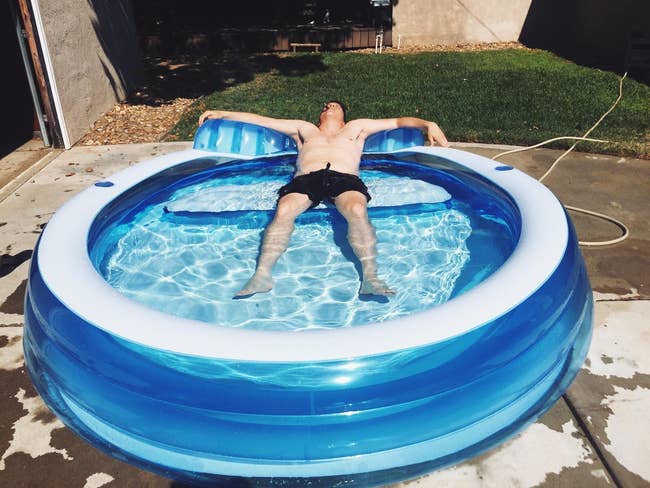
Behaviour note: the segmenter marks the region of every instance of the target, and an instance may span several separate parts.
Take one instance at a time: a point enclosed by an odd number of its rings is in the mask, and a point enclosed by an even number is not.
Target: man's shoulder
[[[345,130],[353,131],[354,130],[363,130],[372,125],[373,119],[363,118],[355,119],[348,121],[345,125]]]
[[[355,131],[359,133],[361,138],[377,132],[394,128],[394,119],[376,119],[364,118],[362,119],[357,119],[349,121],[346,125],[349,131]]]
[[[345,126],[356,125],[361,125],[365,124],[370,123],[376,119],[366,118],[357,118],[359,119],[354,119],[347,122]]]
[[[391,119],[385,119],[363,118],[353,119],[346,123],[346,127],[365,129],[375,129],[377,126],[386,124],[387,120],[393,120]]]
[[[311,122],[303,120],[299,120],[295,121],[297,122],[301,131],[311,131],[318,130],[318,126]]]

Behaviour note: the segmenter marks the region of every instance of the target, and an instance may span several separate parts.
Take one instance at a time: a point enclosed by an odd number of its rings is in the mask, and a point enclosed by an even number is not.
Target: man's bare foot
[[[359,294],[362,295],[373,295],[388,296],[395,295],[395,290],[391,289],[384,281],[378,278],[372,278],[368,279],[364,279],[362,282]]]
[[[235,294],[235,297],[239,297],[241,298],[251,296],[258,293],[263,293],[267,292],[271,290],[273,286],[273,282],[271,276],[266,274],[260,273],[255,273],[248,281],[245,286],[242,290]]]

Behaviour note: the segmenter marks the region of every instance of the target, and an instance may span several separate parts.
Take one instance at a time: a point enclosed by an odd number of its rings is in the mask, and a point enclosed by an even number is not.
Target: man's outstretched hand
[[[446,138],[444,134],[438,125],[434,122],[429,122],[427,125],[427,137],[429,142],[431,146],[438,145],[444,147],[449,147],[449,143]]]
[[[221,111],[213,110],[208,110],[201,114],[198,121],[198,126],[202,125],[205,121],[209,119],[213,119],[222,118],[223,115],[222,115]]]

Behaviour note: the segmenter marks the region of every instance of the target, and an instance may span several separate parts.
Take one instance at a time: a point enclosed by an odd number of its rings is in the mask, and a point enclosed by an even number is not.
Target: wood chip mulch
[[[95,122],[90,131],[79,141],[79,145],[100,145],[159,142],[164,140],[170,131],[182,116],[185,111],[194,100],[187,98],[177,98],[169,102],[158,105],[152,105],[124,102],[117,105]]]
[[[475,43],[461,43],[454,45],[441,45],[437,44],[425,45],[407,45],[401,46],[399,50],[395,47],[386,47],[382,49],[382,53],[399,54],[409,54],[425,52],[472,52],[489,51],[509,49],[531,50],[519,42],[513,41],[511,42]],[[367,48],[355,52],[361,52],[371,54],[375,54],[375,48]]]

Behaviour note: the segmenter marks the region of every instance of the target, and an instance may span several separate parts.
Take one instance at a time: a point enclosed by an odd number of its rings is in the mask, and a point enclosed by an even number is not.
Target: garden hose
[[[507,151],[498,154],[491,159],[495,160],[506,155],[529,150],[539,147],[558,140],[568,139],[577,140],[572,146],[557,158],[549,168],[538,180],[541,182],[554,170],[558,163],[574,149],[579,141],[602,142],[609,142],[603,140],[587,138],[588,136],[614,109],[621,100],[623,93],[623,82],[627,75],[626,71],[619,81],[619,95],[614,103],[582,137],[576,137],[566,136],[553,138],[531,146]],[[603,241],[579,241],[579,244],[586,247],[596,247],[616,244],[625,240],[629,235],[629,229],[624,223],[610,216],[581,208],[565,205],[565,209],[603,219],[616,225],[621,229],[622,235],[614,239]]]

